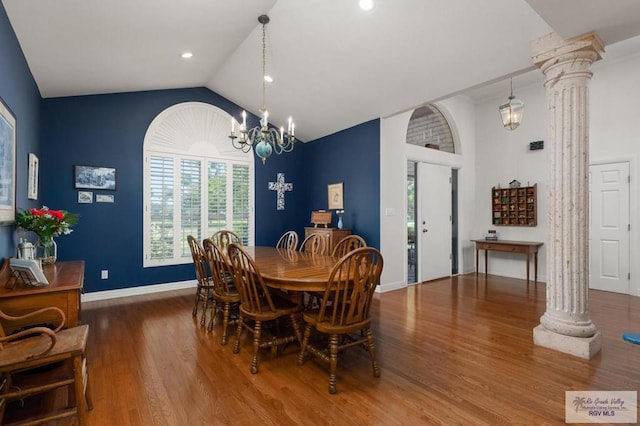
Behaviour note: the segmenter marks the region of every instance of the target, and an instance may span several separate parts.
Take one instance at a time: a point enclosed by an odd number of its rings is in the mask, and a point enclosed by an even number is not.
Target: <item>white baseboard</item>
[[[197,280],[185,281],[168,283],[153,285],[140,286],[121,289],[104,291],[88,293],[81,296],[81,301],[86,302],[111,299],[116,298],[155,293],[188,288],[195,288],[197,284]]]
[[[408,286],[406,282],[402,281],[398,282],[392,283],[382,283],[376,288],[376,292],[378,293],[382,293],[386,292],[400,289],[405,288]]]

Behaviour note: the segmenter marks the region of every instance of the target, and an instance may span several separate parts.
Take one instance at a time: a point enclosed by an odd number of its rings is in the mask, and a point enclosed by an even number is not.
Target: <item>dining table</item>
[[[328,255],[322,255],[262,246],[247,246],[243,248],[254,261],[266,286],[283,290],[299,292],[320,292],[326,289],[328,279],[332,270],[338,259]]]

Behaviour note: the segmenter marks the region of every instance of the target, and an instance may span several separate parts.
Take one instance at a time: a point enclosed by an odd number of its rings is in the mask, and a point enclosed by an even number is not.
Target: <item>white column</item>
[[[588,220],[589,111],[588,84],[592,74],[591,65],[602,57],[603,45],[598,36],[592,33],[566,40],[554,33],[534,41],[532,45],[533,61],[546,76],[545,84],[547,104],[547,179],[547,260],[546,311],[533,333],[535,344],[588,359],[596,355],[601,349],[601,336],[589,317],[588,298],[589,283]]]

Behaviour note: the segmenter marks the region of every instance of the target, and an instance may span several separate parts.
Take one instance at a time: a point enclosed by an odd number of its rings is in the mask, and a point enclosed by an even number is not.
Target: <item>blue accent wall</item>
[[[27,175],[28,153],[34,153],[41,157],[39,146],[40,118],[40,97],[39,92],[9,21],[3,5],[0,1],[0,97],[16,118],[17,122],[16,165],[16,205],[17,209],[36,207],[39,201],[27,200]],[[0,258],[15,256],[16,242],[15,226],[0,226]]]
[[[193,265],[143,268],[143,140],[148,126],[159,113],[176,103],[196,101],[210,103],[239,118],[241,108],[206,88],[182,89],[42,99],[9,23],[4,8],[0,2],[0,95],[16,116],[18,124],[17,171],[17,207],[28,208],[44,205],[81,214],[72,234],[58,237],[59,260],[85,259],[85,292],[92,292],[195,279]],[[258,158],[255,165],[256,245],[274,245],[283,232],[292,228],[303,237],[305,226],[310,226],[311,210],[327,209],[327,184],[344,182],[345,226],[365,238],[370,245],[379,247],[379,120],[374,120],[308,143],[297,142],[294,151],[280,156],[273,154],[264,166]],[[117,171],[117,190],[98,192],[115,195],[115,203],[77,204],[77,191],[73,185],[73,166],[78,164],[115,167]],[[40,157],[40,195],[38,200],[26,200],[28,152],[35,152]],[[268,182],[276,181],[278,173],[284,173],[286,182],[293,182],[293,191],[285,193],[285,210],[276,210],[276,192],[268,190]],[[15,226],[0,227],[0,256],[7,257],[15,253]],[[100,280],[101,269],[109,269],[109,280]],[[249,127],[257,125],[257,117],[249,116]]]

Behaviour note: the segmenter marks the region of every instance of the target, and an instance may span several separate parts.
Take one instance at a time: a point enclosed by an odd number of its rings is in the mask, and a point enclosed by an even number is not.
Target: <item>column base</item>
[[[546,347],[555,350],[586,359],[591,359],[600,352],[602,344],[601,334],[598,330],[593,336],[586,338],[576,337],[559,334],[548,330],[541,325],[539,325],[533,329],[533,339],[535,345]]]

